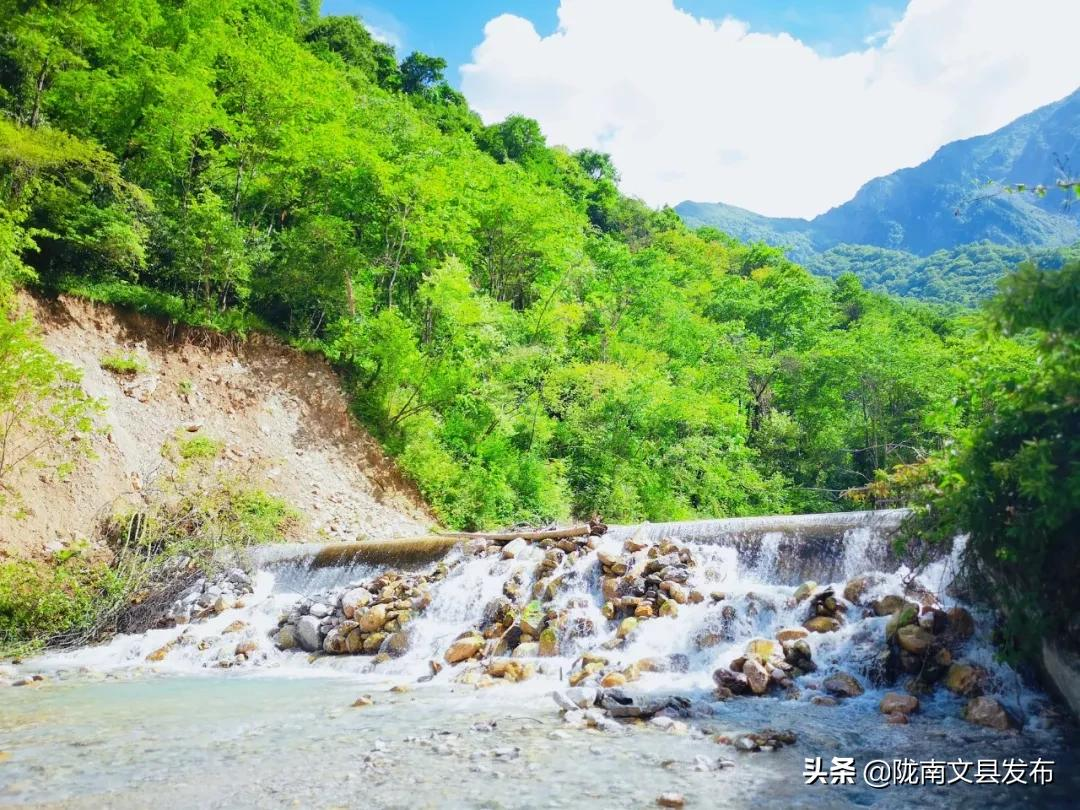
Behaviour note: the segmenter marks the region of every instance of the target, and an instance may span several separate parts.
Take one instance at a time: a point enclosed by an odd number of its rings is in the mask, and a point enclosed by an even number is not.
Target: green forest
[[[4,0],[0,57],[0,266],[10,306],[12,285],[80,295],[239,335],[263,329],[328,358],[339,371],[359,417],[418,486],[444,526],[467,529],[599,515],[616,522],[838,510],[864,504],[925,503],[922,516],[962,523],[1006,570],[1023,554],[1039,579],[1016,585],[1034,591],[1061,587],[1060,555],[1080,498],[1076,426],[1080,400],[1076,354],[1080,269],[1024,269],[986,310],[960,310],[869,291],[838,261],[834,279],[816,277],[764,244],[743,244],[713,229],[690,230],[671,209],[656,210],[619,192],[617,168],[606,154],[550,146],[536,121],[518,116],[486,126],[444,78],[445,61],[423,54],[398,55],[351,17],[321,17],[315,4],[285,0],[128,0],[37,2]],[[14,330],[0,357],[34,341],[27,330]]]

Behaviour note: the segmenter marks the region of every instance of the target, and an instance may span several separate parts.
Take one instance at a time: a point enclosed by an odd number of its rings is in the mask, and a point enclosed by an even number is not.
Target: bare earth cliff
[[[436,523],[416,492],[351,415],[337,376],[326,363],[259,334],[241,342],[172,327],[163,321],[68,297],[48,302],[27,297],[22,301],[37,317],[48,349],[83,370],[83,389],[107,405],[101,419],[104,430],[94,441],[95,458],[86,461],[65,481],[47,481],[34,470],[24,470],[19,483],[28,515],[0,515],[0,556],[38,556],[92,535],[97,518],[111,512],[119,499],[135,495],[162,465],[161,446],[178,433],[200,435],[225,443],[226,462],[241,470],[254,466],[270,481],[268,488],[299,510],[303,517],[291,540],[349,540],[423,534]],[[146,371],[128,378],[101,368],[102,357],[130,354],[144,362]]]

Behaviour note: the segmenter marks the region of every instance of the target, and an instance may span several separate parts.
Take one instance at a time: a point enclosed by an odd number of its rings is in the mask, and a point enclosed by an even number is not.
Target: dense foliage
[[[1005,635],[1014,656],[1037,656],[1042,638],[1050,636],[1080,649],[1080,603],[1075,579],[1080,567],[1080,547],[1075,543],[1080,526],[1080,263],[1074,263],[1054,272],[1026,265],[1005,280],[999,293],[986,308],[987,337],[984,350],[966,366],[960,396],[974,417],[971,427],[958,433],[956,443],[920,464],[900,466],[857,494],[861,497],[902,497],[916,506],[910,528],[915,535],[947,542],[960,533],[969,534],[968,545],[981,576],[976,579],[991,588],[996,602],[1006,608]]]
[[[1059,269],[1068,262],[1080,259],[1080,245],[1064,248],[1027,249],[982,242],[939,251],[924,257],[899,251],[862,245],[839,245],[809,259],[806,266],[813,272],[833,279],[844,273],[854,273],[870,289],[937,302],[974,306],[993,297],[1000,281],[1022,263],[1029,261],[1044,269]]]
[[[393,453],[448,525],[469,527],[597,513],[616,521],[812,510],[835,506],[838,491],[872,480],[876,469],[921,459],[946,441],[970,416],[956,401],[959,365],[973,348],[970,325],[928,307],[865,291],[851,274],[819,280],[764,245],[745,246],[708,228],[694,233],[670,210],[655,211],[617,192],[617,173],[606,155],[548,147],[537,123],[519,116],[486,127],[442,79],[443,60],[417,53],[398,60],[353,18],[319,18],[294,0],[7,2],[0,62],[0,265],[10,275],[220,328],[242,330],[264,323],[339,364],[361,416]]]

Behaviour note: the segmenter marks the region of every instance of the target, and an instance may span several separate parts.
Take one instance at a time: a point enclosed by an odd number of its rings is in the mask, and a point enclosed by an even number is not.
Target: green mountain
[[[1073,175],[1080,158],[1080,89],[1064,99],[1041,108],[992,133],[946,144],[923,164],[874,179],[863,186],[851,200],[812,219],[772,218],[721,203],[683,202],[675,209],[691,226],[710,226],[740,238],[787,248],[790,257],[819,273],[833,275],[838,265],[853,271],[871,286],[919,297],[964,301],[985,297],[1001,274],[1033,249],[1042,249],[1036,257],[1058,265],[1065,253],[1056,250],[1080,242],[1080,207],[1064,205],[1060,194],[1006,193],[1002,187],[1018,184],[1052,184],[1064,174]],[[894,267],[893,273],[881,273],[882,265]],[[936,280],[927,276],[932,270],[940,275]]]

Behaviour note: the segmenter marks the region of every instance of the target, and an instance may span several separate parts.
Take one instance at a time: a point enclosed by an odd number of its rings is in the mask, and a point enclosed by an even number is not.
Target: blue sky
[[[471,50],[482,41],[484,25],[491,19],[507,12],[531,21],[542,36],[551,33],[557,26],[557,0],[393,0],[322,0],[322,14],[356,14],[393,41],[406,53],[417,50],[446,58],[450,67],[447,77],[454,85],[460,85],[459,66],[470,61]],[[907,0],[720,0],[678,0],[677,5],[695,16],[716,19],[732,16],[749,23],[751,30],[763,33],[788,33],[813,47],[820,53],[831,56],[864,48],[867,40],[885,30],[901,16]]]
[[[1080,29],[1080,0],[751,0],[323,0],[323,14],[355,14],[405,54],[415,49],[448,59],[447,79],[462,90],[472,108],[489,124],[520,113],[538,120],[550,144],[609,151],[622,175],[621,189],[656,205],[689,199],[728,202],[767,215],[811,217],[847,200],[868,180],[926,160],[945,143],[991,131],[1040,106],[1061,98],[1076,89],[1075,32]]]

